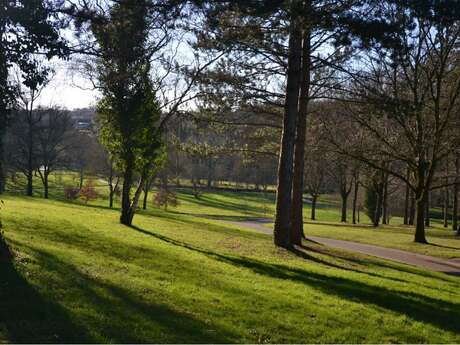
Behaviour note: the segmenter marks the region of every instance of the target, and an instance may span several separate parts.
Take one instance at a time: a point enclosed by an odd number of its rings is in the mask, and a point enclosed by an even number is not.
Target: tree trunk
[[[114,191],[114,190],[112,186],[108,187],[110,188],[109,195],[109,208],[113,208]]]
[[[142,205],[143,210],[146,210],[147,209],[148,195],[149,191],[148,188],[144,188],[143,207]]]
[[[43,175],[44,194],[44,198],[47,199],[49,198],[49,173],[46,169],[43,174],[44,176]]]
[[[294,166],[292,192],[292,214],[291,237],[291,243],[301,245],[301,238],[305,237],[303,227],[303,204],[305,149],[307,120],[309,96],[310,78],[310,30],[304,30],[302,48],[302,56],[301,79],[300,92],[299,107],[295,141]]]
[[[455,179],[456,184],[454,184],[453,189],[453,199],[452,220],[452,228],[454,231],[458,229],[458,201],[459,187],[457,183],[460,183],[459,179],[460,177],[460,161],[459,154],[456,154],[455,161]]]
[[[0,85],[0,193],[3,193],[5,190],[6,179],[4,161],[4,140],[7,127],[9,104],[9,100],[6,93],[7,89],[5,88],[8,78],[9,72],[9,68],[6,62],[6,51],[3,46],[0,50],[0,80],[6,84]],[[4,15],[1,19],[0,28],[0,37],[4,37],[5,31],[5,25],[6,19]],[[6,244],[0,236],[0,247],[4,243]]]
[[[208,158],[207,165],[208,170],[207,179],[207,189],[209,189],[212,187],[212,183],[214,175],[214,163],[212,159],[213,158]]]
[[[79,189],[82,189],[83,185],[84,177],[84,172],[82,167],[79,172]]]
[[[352,209],[353,207],[352,214],[352,223],[355,224],[357,223],[356,213],[357,211],[357,203],[359,188],[359,174],[356,174],[354,180],[354,189],[353,200]]]
[[[347,222],[347,207],[348,193],[341,193],[342,202],[341,215],[341,222]]]
[[[130,206],[129,217],[129,224],[131,227],[133,219],[135,212],[137,208],[141,193],[142,193],[144,182],[145,184],[145,180],[144,177],[141,177],[141,179],[139,182],[139,184],[135,192],[132,202]]]
[[[415,196],[413,191],[411,191],[410,195],[410,199],[409,216],[409,225],[414,225],[415,221]]]
[[[112,160],[110,160],[110,164],[108,180],[109,192],[109,208],[113,208],[113,198],[114,192],[113,181],[114,173],[113,168],[113,164]]]
[[[1,133],[0,134],[0,194],[4,193],[5,189],[5,171],[4,167],[3,148],[3,143],[1,142],[3,137]]]
[[[121,211],[120,222],[125,225],[132,226],[131,205],[131,191],[133,175],[133,159],[128,159],[126,165],[123,177],[122,197],[121,204]]]
[[[373,221],[373,225],[374,227],[378,227],[380,222],[380,219],[382,215],[382,207],[383,201],[384,195],[383,197],[384,189],[380,182],[377,188],[377,201],[375,207]]]
[[[278,169],[278,177],[276,201],[276,209],[274,229],[274,242],[275,246],[288,247],[291,245],[290,233],[291,223],[291,209],[292,193],[293,171],[293,162],[295,138],[298,115],[298,106],[300,82],[302,42],[302,37],[299,18],[292,18],[290,25],[288,67],[285,106],[281,144]]]
[[[449,191],[448,187],[445,187],[444,193],[443,212],[443,227],[446,228],[448,227],[448,219],[449,201]]]
[[[410,192],[410,188],[408,184],[406,182],[405,191],[405,195],[404,214],[404,218],[403,223],[404,225],[408,225],[409,223],[409,204]]]
[[[425,227],[429,227],[430,225],[430,205],[431,197],[429,191],[427,194],[425,205]]]
[[[386,225],[389,223],[388,200],[388,185],[389,175],[387,174],[385,174],[384,181],[383,193],[382,208],[383,212],[382,217],[382,224]]]
[[[27,174],[27,178],[26,195],[28,196],[32,196],[33,194],[33,171],[28,171]]]
[[[33,151],[34,147],[33,136],[33,132],[32,125],[33,127],[32,118],[32,111],[28,111],[27,123],[28,127],[27,140],[27,179],[26,196],[33,196],[33,175],[34,171],[33,158]]]
[[[426,198],[425,193],[419,191],[416,195],[416,225],[414,241],[418,243],[427,243],[425,235],[425,204]]]
[[[152,186],[155,176],[153,176],[147,179],[146,180],[144,184],[144,193],[143,204],[142,208],[145,210],[147,209],[148,197],[149,192]]]
[[[311,214],[311,218],[312,220],[316,220],[316,208],[317,200],[318,196],[317,195],[313,195],[312,197]]]

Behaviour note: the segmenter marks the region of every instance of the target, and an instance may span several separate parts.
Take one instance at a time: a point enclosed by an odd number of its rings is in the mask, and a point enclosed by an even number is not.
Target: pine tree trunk
[[[305,151],[306,133],[308,108],[310,75],[310,30],[305,30],[303,35],[302,58],[302,65],[299,107],[295,143],[294,164],[292,195],[292,215],[291,238],[292,244],[301,245],[301,237],[305,237],[303,229],[303,203]]]
[[[293,180],[293,162],[295,137],[298,115],[298,106],[300,82],[302,42],[302,37],[300,25],[298,18],[292,18],[290,25],[289,50],[286,94],[284,118],[278,169],[278,177],[276,201],[276,209],[274,229],[274,243],[276,246],[287,247],[291,245],[290,235],[291,221],[292,182]]]

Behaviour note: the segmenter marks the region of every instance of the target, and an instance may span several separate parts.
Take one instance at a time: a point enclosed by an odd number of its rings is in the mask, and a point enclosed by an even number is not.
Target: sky
[[[69,68],[69,64],[65,62],[58,62],[53,65],[56,73],[50,82],[42,92],[38,101],[39,104],[46,107],[51,106],[57,106],[71,110],[74,109],[94,106],[96,102],[98,93],[90,87],[92,86],[80,76],[75,73]]]

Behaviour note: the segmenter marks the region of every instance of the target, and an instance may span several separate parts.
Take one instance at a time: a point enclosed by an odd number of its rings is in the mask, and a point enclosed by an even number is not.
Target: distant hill
[[[75,121],[77,129],[86,130],[86,129],[90,129],[93,127],[95,118],[95,109],[93,108],[78,108],[80,109],[76,109],[69,111],[69,113],[73,120]]]

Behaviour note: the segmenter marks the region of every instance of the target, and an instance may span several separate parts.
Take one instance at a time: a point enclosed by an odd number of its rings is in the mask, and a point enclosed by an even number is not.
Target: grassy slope
[[[173,212],[152,210],[136,216],[134,229],[117,224],[118,212],[96,205],[84,206],[61,202],[19,197],[6,197],[2,212],[6,236],[18,254],[14,265],[1,264],[0,307],[0,340],[12,342],[215,342],[409,342],[460,342],[460,281],[456,278],[361,256],[353,256],[337,251],[324,252],[324,248],[312,247],[308,252],[290,253],[273,249],[270,236],[237,230],[218,221],[193,214],[225,214],[235,217],[244,215],[238,202],[226,195],[210,195],[197,204],[184,194],[181,208]],[[248,197],[245,209],[251,216],[261,211]]]

